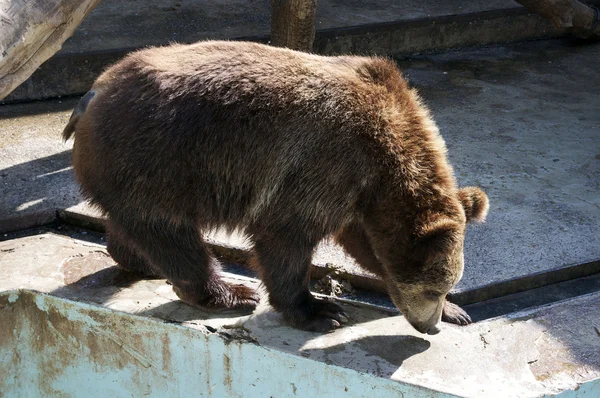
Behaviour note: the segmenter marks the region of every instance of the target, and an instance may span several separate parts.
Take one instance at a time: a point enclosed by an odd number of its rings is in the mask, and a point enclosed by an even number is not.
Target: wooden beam
[[[24,81],[44,62],[57,52],[65,41],[72,35],[76,28],[101,0],[0,0],[0,100],[4,98],[20,84]]]
[[[311,52],[315,34],[316,0],[271,0],[271,44],[275,46],[286,47],[297,50]]]

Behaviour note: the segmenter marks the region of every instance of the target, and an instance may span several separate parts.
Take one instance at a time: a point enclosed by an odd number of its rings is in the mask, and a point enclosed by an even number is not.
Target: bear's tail
[[[75,131],[77,123],[81,117],[85,112],[90,102],[94,97],[96,92],[92,89],[85,94],[80,100],[74,109],[72,114],[68,123],[64,129],[62,135],[64,141],[66,141],[72,136]]]

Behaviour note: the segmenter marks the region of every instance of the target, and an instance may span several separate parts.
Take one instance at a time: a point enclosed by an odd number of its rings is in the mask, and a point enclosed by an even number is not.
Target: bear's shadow
[[[419,337],[410,335],[368,335],[349,341],[342,341],[338,344],[322,349],[302,350],[302,353],[309,353],[311,358],[324,359],[326,363],[337,365],[364,373],[369,373],[381,377],[390,378],[403,364],[406,359],[424,352],[430,348],[431,342]]]

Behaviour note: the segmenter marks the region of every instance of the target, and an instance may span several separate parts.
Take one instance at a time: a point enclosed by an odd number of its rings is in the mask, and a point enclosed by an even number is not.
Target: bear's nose
[[[424,324],[412,324],[413,327],[419,332],[424,334],[433,335],[439,333],[441,330],[438,323],[432,326],[428,326]]]
[[[439,326],[437,325],[435,325],[431,327],[425,332],[429,335],[434,335],[440,332],[441,330]]]

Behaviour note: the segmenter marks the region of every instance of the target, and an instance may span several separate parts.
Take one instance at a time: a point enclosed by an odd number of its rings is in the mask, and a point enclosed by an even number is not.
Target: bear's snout
[[[439,326],[439,324],[436,324],[428,329],[426,333],[429,335],[433,335],[438,334],[441,330],[441,328]]]
[[[438,334],[441,330],[439,322],[432,326],[425,324],[417,324],[411,323],[412,326],[419,332],[424,334],[433,335]]]

